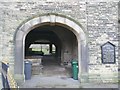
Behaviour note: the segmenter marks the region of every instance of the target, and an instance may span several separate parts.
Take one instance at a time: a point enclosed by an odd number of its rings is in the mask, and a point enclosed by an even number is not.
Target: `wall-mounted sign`
[[[101,46],[102,58],[102,63],[105,64],[114,64],[115,62],[115,45],[111,44],[113,43],[108,42],[106,43]]]

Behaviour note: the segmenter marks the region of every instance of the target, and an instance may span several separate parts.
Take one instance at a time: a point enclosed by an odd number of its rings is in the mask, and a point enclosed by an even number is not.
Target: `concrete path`
[[[60,76],[48,77],[42,77],[35,75],[37,76],[34,76],[30,79],[32,80],[26,80],[26,82],[22,84],[24,85],[21,87],[26,88],[79,88],[80,83],[79,82],[78,80],[74,80],[74,79],[62,76],[58,77]]]
[[[118,88],[118,84],[111,84],[105,83],[107,84],[103,83],[105,84],[101,83],[83,83],[85,84],[80,84],[80,87],[85,88]]]
[[[24,88],[118,88],[118,84],[109,84],[93,83],[84,83],[84,84],[79,82],[78,80],[73,80],[75,79],[71,78],[71,72],[72,74],[71,70],[67,70],[67,68],[61,66],[55,65],[46,65],[48,66],[44,66],[43,71],[41,74],[37,75],[33,75],[31,79],[32,80],[27,80],[23,83],[21,87]]]
[[[112,88],[118,88],[118,84],[108,84],[94,83],[84,83],[84,84],[79,82],[78,80],[74,80],[73,78],[69,78],[64,76],[60,76],[46,77],[41,76],[43,77],[41,77],[37,75],[35,76],[34,76],[30,79],[32,80],[26,80],[25,84],[24,82],[22,88],[110,88],[107,90],[115,90]]]

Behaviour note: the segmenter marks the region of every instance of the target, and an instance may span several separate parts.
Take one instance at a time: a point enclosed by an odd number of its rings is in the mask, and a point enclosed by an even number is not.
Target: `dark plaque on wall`
[[[115,62],[115,45],[111,44],[113,43],[108,42],[106,43],[101,46],[102,58],[102,63],[105,64],[114,64]]]

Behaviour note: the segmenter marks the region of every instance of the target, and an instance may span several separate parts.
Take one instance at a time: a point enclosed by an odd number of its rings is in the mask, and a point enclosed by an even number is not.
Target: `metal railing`
[[[17,85],[16,81],[15,81],[13,76],[9,69],[9,63],[8,63],[4,61],[0,62],[2,63],[2,72],[1,70],[2,80],[3,88],[7,88],[7,90],[10,90],[15,89],[13,90],[18,89],[18,85]]]

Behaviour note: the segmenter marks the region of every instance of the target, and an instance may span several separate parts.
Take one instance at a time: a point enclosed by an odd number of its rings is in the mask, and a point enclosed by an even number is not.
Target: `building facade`
[[[60,60],[60,65],[65,63],[70,64],[73,59],[77,59],[78,63],[79,72],[78,76],[81,83],[88,82],[101,82],[103,83],[118,82],[118,25],[118,1],[100,1],[94,0],[96,1],[82,0],[49,0],[21,1],[17,0],[9,1],[0,1],[0,54],[0,61],[5,60],[9,62],[10,69],[13,74],[15,78],[18,82],[24,80],[24,61],[26,57],[26,53],[28,52],[29,45],[37,40],[43,40],[42,39],[47,40],[53,43],[57,48],[57,56]],[[33,31],[40,31],[38,36]],[[49,34],[54,37],[48,37],[44,35]],[[41,41],[43,45],[45,41]],[[44,32],[45,34],[39,34]],[[41,35],[44,37],[38,37]],[[43,38],[39,39],[38,38]]]

